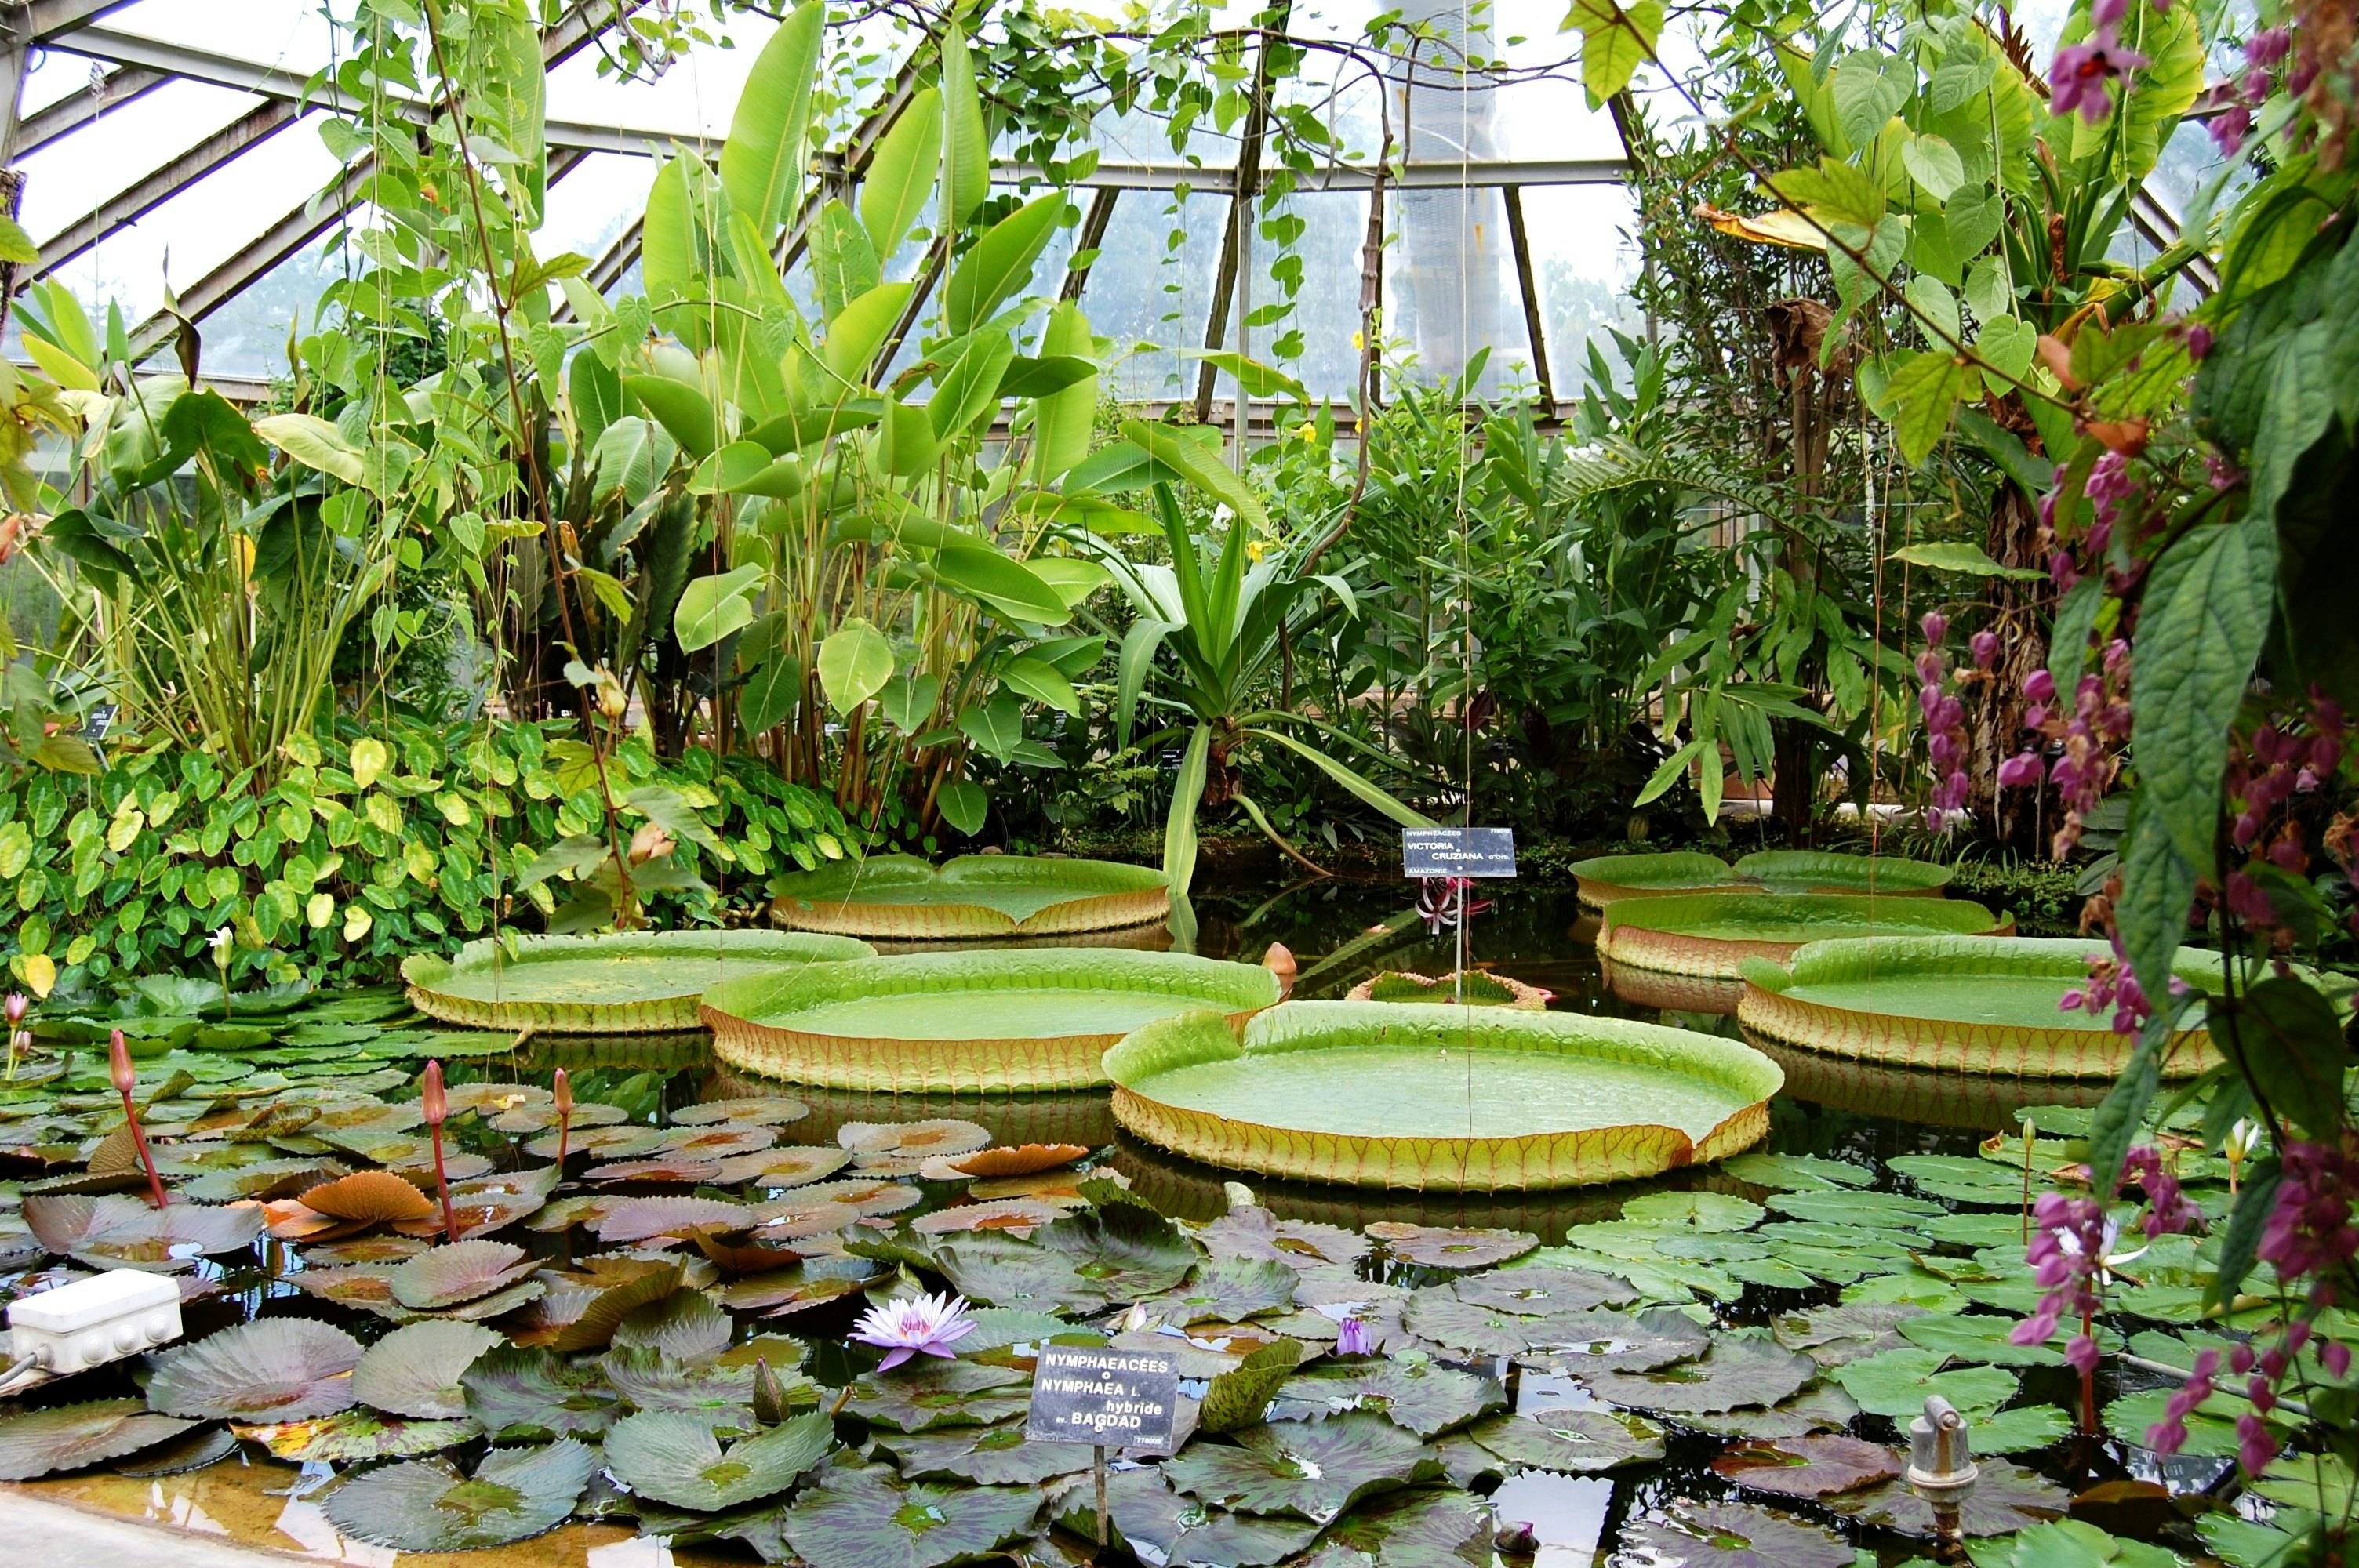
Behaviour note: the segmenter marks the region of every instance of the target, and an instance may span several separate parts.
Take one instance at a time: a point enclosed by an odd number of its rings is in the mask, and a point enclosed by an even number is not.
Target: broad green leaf
[[[813,82],[821,42],[825,6],[817,0],[810,0],[788,14],[762,49],[746,77],[719,161],[721,179],[734,209],[754,218],[766,240],[785,220],[802,184]]]
[[[822,207],[810,230],[811,267],[823,318],[832,320],[840,316],[847,305],[883,282],[880,257],[861,223],[842,200],[831,200]]]
[[[913,95],[871,158],[859,198],[860,216],[878,257],[890,258],[917,220],[934,188],[941,160],[943,114],[941,95],[938,88],[927,87]]]
[[[754,618],[753,595],[766,575],[763,567],[749,564],[725,574],[698,578],[687,584],[680,596],[673,618],[674,635],[683,654],[693,654],[712,646],[750,624]]]
[[[1185,897],[1192,881],[1198,853],[1198,835],[1195,818],[1205,787],[1212,727],[1201,721],[1193,729],[1176,779],[1168,813],[1162,867],[1174,898]]]
[[[1191,351],[1184,357],[1198,359],[1235,380],[1247,396],[1270,397],[1281,395],[1299,403],[1308,403],[1308,395],[1301,383],[1283,371],[1231,351]]]
[[[270,415],[255,422],[255,431],[299,463],[356,487],[366,487],[368,465],[363,453],[349,443],[336,425],[312,415],[299,413]]]
[[[2043,579],[2047,574],[2037,569],[2006,567],[1991,558],[1979,545],[1967,541],[1916,544],[1890,553],[1887,559],[1924,568],[1981,577],[2000,577],[2029,580]]]
[[[658,301],[685,294],[695,273],[695,227],[687,189],[687,173],[682,157],[667,159],[658,169],[650,187],[642,226],[641,276],[649,298]]]
[[[801,697],[802,670],[795,658],[781,651],[773,653],[748,675],[740,700],[739,718],[749,731],[758,732],[786,721]]]
[[[950,545],[936,553],[934,568],[945,584],[982,600],[997,611],[1026,622],[1042,625],[1064,624],[1071,615],[1062,597],[1021,562],[988,546]]]
[[[1957,150],[1943,137],[1931,135],[1912,136],[1902,143],[1900,158],[1910,175],[1938,203],[1947,202],[1952,193],[1965,179],[1963,166]]]
[[[828,336],[821,352],[827,368],[848,383],[864,384],[871,362],[895,328],[907,306],[913,286],[906,282],[884,282],[851,301],[828,325]]]
[[[2275,976],[2261,981],[2238,1000],[2215,997],[2210,1000],[2208,1028],[2213,1041],[2233,1059],[2274,1109],[2313,1138],[2327,1136],[2336,1125],[2343,1107],[2343,1083],[2351,1054],[2333,1005],[2318,990],[2296,978]]]
[[[1576,0],[1560,30],[1578,29],[1582,36],[1582,59],[1583,84],[1593,111],[1624,90],[1637,68],[1654,55],[1665,12],[1660,0],[1636,0],[1625,8],[1612,0]]]
[[[896,401],[888,405],[880,425],[875,451],[877,464],[886,472],[904,479],[921,473],[932,463],[941,446],[928,407]]]
[[[895,670],[895,656],[890,643],[872,622],[862,617],[849,618],[820,645],[817,668],[822,690],[838,711],[847,714],[881,690]]]
[[[1405,827],[1432,827],[1432,819],[1410,808],[1343,763],[1277,730],[1256,730],[1250,732],[1275,742],[1302,756],[1366,805]]]
[[[1961,317],[1956,298],[1946,286],[1935,278],[1921,275],[1910,279],[1904,291],[1905,297],[1922,320],[1926,334],[1936,351],[1948,351],[1948,346],[1962,341]]]
[[[1212,499],[1228,506],[1239,525],[1260,530],[1269,525],[1266,512],[1250,488],[1212,451],[1169,426],[1133,419],[1123,422],[1122,435],[1159,464],[1185,477],[1187,481]]]
[[[1039,702],[1054,707],[1078,719],[1082,711],[1080,698],[1068,679],[1053,666],[1029,655],[1020,655],[1009,661],[999,672],[1001,682],[1015,690]]]
[[[1907,59],[1897,53],[1877,49],[1859,49],[1845,56],[1832,71],[1829,84],[1842,132],[1852,149],[1864,149],[1907,101],[1913,87],[1914,69]]]
[[[719,423],[712,405],[700,389],[661,374],[640,373],[624,376],[623,384],[630,394],[639,399],[669,434],[693,457],[700,460],[712,454],[719,444]]]
[[[1953,411],[1966,389],[1969,370],[1946,352],[1923,351],[1903,362],[1891,374],[1885,389],[1881,412],[1890,421],[1905,460],[1913,466],[1925,461],[1949,427]]]
[[[626,506],[636,507],[653,492],[668,470],[679,447],[668,432],[651,421],[635,415],[614,419],[601,435],[593,451],[596,492],[603,495],[619,489]]]
[[[1099,378],[1093,376],[1036,400],[1033,428],[1037,481],[1046,484],[1071,471],[1088,456],[1099,402]],[[1042,356],[1062,355],[1086,357],[1095,352],[1092,328],[1077,301],[1060,301],[1050,312],[1039,346]]]
[[[971,331],[1028,283],[1038,260],[1071,206],[1064,193],[1052,191],[1016,210],[987,230],[952,271],[944,294],[945,322],[950,332],[956,336]]]
[[[0,217],[0,261],[24,265],[35,265],[38,260],[38,248],[26,230],[13,218]]]
[[[941,178],[942,232],[960,231],[989,195],[990,158],[989,135],[976,84],[971,53],[962,29],[954,23],[944,31],[941,46],[940,90],[943,99],[944,122]]]
[[[943,818],[962,832],[971,836],[982,830],[987,817],[989,795],[980,784],[962,779],[944,785],[937,796],[937,806]]]
[[[975,337],[954,362],[937,375],[935,391],[926,408],[936,439],[945,442],[952,441],[998,407],[1000,380],[1016,351],[1011,337],[1002,330]]]

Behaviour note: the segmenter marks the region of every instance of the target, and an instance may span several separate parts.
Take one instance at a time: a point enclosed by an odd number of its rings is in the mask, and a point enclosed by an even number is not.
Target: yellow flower
[[[1364,351],[1365,345],[1364,338],[1363,332],[1355,330],[1351,339],[1351,345],[1355,351]]]
[[[1314,423],[1310,421],[1304,421],[1295,431],[1296,436],[1307,444],[1315,441],[1317,433]]]
[[[1255,539],[1247,541],[1246,547],[1250,560],[1257,563],[1262,559],[1268,546],[1263,541]]]

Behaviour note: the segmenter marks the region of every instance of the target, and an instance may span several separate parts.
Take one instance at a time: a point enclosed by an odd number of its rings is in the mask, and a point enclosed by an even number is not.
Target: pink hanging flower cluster
[[[2304,719],[2310,733],[2293,734],[2293,726],[2264,725],[2233,756],[2226,783],[2228,796],[2241,805],[2229,827],[2232,844],[2251,857],[2245,869],[2229,873],[2221,895],[2229,911],[2282,950],[2292,944],[2293,935],[2285,928],[2257,871],[2264,861],[2290,876],[2303,875],[2310,864],[2302,827],[2287,809],[2299,798],[2315,795],[2342,765],[2347,723],[2338,704],[2315,695]],[[2337,835],[2332,826],[2327,834],[2330,854],[2337,851]],[[2347,850],[2348,833],[2341,837],[2342,847]]]
[[[2058,789],[2066,816],[2053,836],[2052,851],[2061,860],[2080,842],[2086,818],[2118,774],[2121,752],[2132,730],[2132,712],[2129,699],[2130,646],[2118,637],[2105,647],[2099,671],[2083,676],[2076,687],[2071,715],[2060,719],[2054,711],[2059,688],[2047,669],[2035,670],[2024,682],[2024,694],[2032,705],[2025,714],[2025,726],[2062,745],[2061,755],[2045,764],[2037,750],[2018,753],[2001,765],[1998,781],[2003,787],[2036,786],[2044,777]]]
[[[2268,95],[2276,68],[2287,59],[2292,43],[2291,31],[2281,27],[2257,32],[2245,44],[2245,70],[2212,90],[2215,99],[2223,100],[2226,105],[2210,118],[2207,127],[2222,157],[2235,157],[2251,131],[2255,114]]]
[[[2060,48],[2051,65],[2051,112],[2060,117],[2077,111],[2091,124],[2101,123],[2113,111],[2112,82],[2149,63],[2147,58],[2122,44],[2118,33],[2130,0],[2095,0],[2092,7],[2093,31],[2084,42]],[[2157,0],[2156,10],[2167,10],[2169,0]]]
[[[2117,934],[2112,935],[2113,956],[2088,958],[2090,976],[2085,985],[2066,990],[2058,1000],[2059,1011],[2083,1011],[2093,1016],[2111,1012],[2111,1031],[2125,1036],[2138,1033],[2151,1015],[2152,1008],[2134,973]]]
[[[2161,1454],[2175,1454],[2183,1447],[2189,1436],[2185,1420],[2214,1392],[2213,1380],[2222,1360],[2219,1350],[2208,1348],[2198,1353],[2189,1379],[2169,1396],[2163,1419],[2148,1427],[2146,1436],[2147,1446]]]
[[[2148,1209],[2141,1226],[2149,1241],[2164,1235],[2183,1233],[2194,1227],[2202,1219],[2199,1206],[2186,1196],[2176,1174],[2166,1167],[2158,1150],[2147,1144],[2130,1149],[2124,1162],[2124,1183],[2135,1181],[2146,1195]]]
[[[2084,1328],[2067,1345],[2066,1361],[2086,1377],[2097,1364],[2100,1350],[2086,1327],[2100,1309],[2105,1260],[2120,1236],[2118,1225],[2106,1219],[2104,1205],[2093,1197],[2070,1197],[2051,1191],[2042,1195],[2033,1208],[2037,1229],[2025,1254],[2044,1293],[2033,1315],[2010,1331],[2010,1342],[2024,1346],[2044,1345],[2065,1318],[2078,1316]]]
[[[1935,783],[1924,819],[1929,832],[1949,832],[1948,813],[1965,807],[1972,784],[1964,766],[1970,755],[1962,700],[1947,690],[1949,670],[1940,647],[1949,628],[1946,616],[1930,611],[1919,623],[1927,643],[1914,665],[1920,680],[1919,704],[1929,734],[1929,754]],[[1999,650],[1997,635],[1987,631],[1976,633],[1968,645],[1977,668],[1987,672]]]

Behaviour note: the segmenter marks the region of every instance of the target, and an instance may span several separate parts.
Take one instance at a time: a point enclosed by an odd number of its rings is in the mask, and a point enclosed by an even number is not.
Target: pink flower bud
[[[1928,643],[1939,643],[1944,639],[1949,624],[1947,617],[1938,612],[1928,612],[1920,621],[1920,629]]]
[[[2023,682],[2023,694],[2032,702],[2042,704],[2053,703],[2057,696],[2057,688],[2051,673],[2043,666],[2033,671]]]
[[[13,1029],[21,1023],[29,1008],[29,999],[21,992],[10,992],[5,999],[5,1013],[7,1025]]]
[[[2347,1375],[2352,1358],[2350,1346],[2338,1341],[2329,1341],[2322,1345],[2319,1353],[2320,1360],[2331,1376],[2340,1380]]]
[[[429,1125],[439,1126],[447,1119],[448,1111],[443,1073],[438,1059],[429,1061],[421,1076],[421,1102],[424,1118]]]
[[[1997,782],[2002,788],[2009,788],[2037,785],[2045,776],[2044,762],[2037,752],[2026,752],[2012,755],[2000,764],[1997,774]]]
[[[2213,334],[2209,325],[2196,321],[2188,327],[2185,336],[2185,345],[2190,359],[2200,362],[2208,355],[2213,341]]]
[[[117,1093],[128,1097],[136,1087],[136,1077],[124,1032],[119,1028],[112,1031],[110,1044],[110,1060],[111,1080]]]
[[[1973,664],[1979,668],[1989,669],[1995,662],[2000,648],[1999,638],[1995,632],[1984,630],[1973,634],[1969,646]]]

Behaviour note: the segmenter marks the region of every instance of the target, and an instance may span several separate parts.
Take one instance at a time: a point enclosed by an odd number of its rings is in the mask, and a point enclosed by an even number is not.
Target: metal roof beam
[[[60,33],[78,28],[108,13],[125,8],[134,0],[31,0],[25,4],[12,4],[0,8],[0,28],[29,44],[46,44]]]
[[[43,243],[33,276],[45,276],[84,253],[189,187],[288,126],[299,116],[299,107],[291,101],[271,99],[84,212]]]
[[[49,143],[92,123],[115,109],[141,98],[171,80],[168,73],[142,67],[119,67],[108,72],[92,89],[70,94],[23,118],[12,151],[18,159]]]

